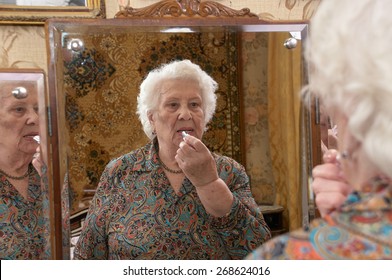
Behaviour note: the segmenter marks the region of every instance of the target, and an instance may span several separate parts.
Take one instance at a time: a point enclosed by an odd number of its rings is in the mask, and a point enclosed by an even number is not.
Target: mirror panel
[[[278,193],[274,185],[278,183],[272,170],[269,129],[270,122],[268,118],[269,84],[279,80],[279,71],[270,75],[271,67],[277,69],[286,65],[271,66],[273,61],[270,48],[271,34],[282,33],[284,38],[290,38],[290,32],[297,32],[305,39],[307,30],[307,24],[267,24],[254,19],[186,20],[177,19],[169,20],[122,19],[100,20],[51,20],[47,21],[49,59],[49,82],[50,92],[48,99],[51,116],[50,124],[51,132],[48,140],[51,144],[47,148],[53,162],[53,182],[58,203],[62,206],[63,217],[56,224],[62,228],[63,238],[58,258],[69,258],[70,234],[77,236],[81,218],[85,213],[99,180],[100,175],[109,160],[143,145],[148,141],[136,116],[136,99],[140,83],[148,71],[163,63],[176,59],[189,59],[197,63],[219,83],[217,113],[203,139],[211,150],[230,156],[247,167],[256,200],[261,204],[273,204]],[[298,157],[298,173],[305,177],[297,184],[300,191],[304,190],[307,194],[310,158],[309,116],[304,112],[302,118],[294,121],[294,126],[301,130],[301,144],[307,144]],[[305,78],[303,65],[299,63],[294,66],[302,84]],[[249,150],[253,148],[258,153],[257,157],[265,163],[261,167],[257,159],[249,159]],[[292,50],[283,47],[284,40],[276,46],[286,52],[301,52],[301,47]],[[303,201],[302,210],[308,218],[307,206],[308,201]],[[245,134],[250,131],[254,136],[247,138]],[[300,107],[299,100],[294,101]],[[255,143],[246,143],[250,139]],[[67,227],[70,218],[72,222]]]
[[[0,79],[1,103],[4,97],[9,97],[19,102],[13,105],[18,111],[25,110],[27,105],[38,106],[39,124],[35,124],[30,121],[25,125],[30,126],[29,133],[39,133],[40,138],[33,138],[45,148],[41,150],[40,160],[43,164],[39,172],[42,176],[34,175],[38,172],[29,170],[29,194],[28,203],[20,201],[20,195],[11,194],[17,199],[9,199],[10,193],[7,186],[12,185],[11,191],[16,189],[15,185],[7,180],[1,182],[2,195],[1,206],[2,219],[1,230],[2,231],[1,240],[2,244],[7,244],[12,251],[2,249],[2,253],[10,253],[10,255],[0,256],[5,259],[9,258],[13,259],[28,258],[34,254],[33,259],[49,259],[54,258],[55,254],[54,217],[54,208],[52,186],[49,182],[51,177],[48,165],[47,141],[49,140],[48,135],[48,121],[46,107],[46,81],[43,69],[29,68],[21,68],[17,69],[7,68],[0,68]],[[21,119],[18,112],[18,118],[13,117],[14,127],[20,127],[18,119],[26,123],[26,119]],[[20,142],[20,139],[11,139],[15,136],[7,134],[0,137],[9,138],[16,142]],[[22,250],[21,244],[32,246],[26,250]],[[39,131],[33,130],[32,126],[39,125]],[[35,99],[29,99],[29,101],[23,101],[33,95]],[[2,141],[2,147],[9,147]],[[11,234],[19,233],[12,238]],[[37,234],[31,235],[32,230]],[[26,128],[21,132],[26,133]],[[15,248],[21,250],[19,253]],[[37,152],[34,157],[38,156]],[[33,244],[29,244],[34,240]]]

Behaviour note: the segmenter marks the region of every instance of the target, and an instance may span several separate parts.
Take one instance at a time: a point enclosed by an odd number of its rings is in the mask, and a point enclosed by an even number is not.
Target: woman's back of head
[[[392,39],[392,1],[378,0],[323,0],[320,5],[310,24],[310,36],[307,47],[306,56],[310,64],[310,81],[308,89],[320,98],[330,113],[339,112],[344,113],[348,118],[348,127],[351,133],[362,145],[368,157],[379,169],[392,178],[392,170],[388,167],[392,166],[392,108],[392,53],[391,49]]]

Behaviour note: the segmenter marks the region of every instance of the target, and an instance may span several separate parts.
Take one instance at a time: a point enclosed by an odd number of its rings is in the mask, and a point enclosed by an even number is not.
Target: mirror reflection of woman
[[[152,141],[145,146],[110,162],[103,173],[75,250],[75,259],[241,259],[254,248],[270,238],[270,233],[262,214],[251,194],[249,180],[244,168],[232,159],[210,152],[201,140],[207,124],[215,113],[217,83],[196,65],[187,60],[172,62],[152,71],[142,83],[138,101],[138,113],[145,132]]]
[[[303,91],[308,93],[307,98],[316,97],[324,104],[326,112],[331,116],[339,131],[337,142],[338,151],[329,150],[324,156],[325,163],[313,168],[313,181],[312,186],[322,218],[313,220],[306,230],[299,229],[277,237],[264,244],[250,255],[248,259],[307,259],[392,260],[392,130],[392,55],[390,43],[392,39],[391,1],[376,0],[329,0],[321,2],[310,23],[310,31],[305,56],[311,69],[308,87]]]
[[[320,111],[320,127],[321,145],[321,149],[323,154],[325,154],[328,150],[333,149],[337,149],[337,125],[333,124],[332,120],[329,115],[325,112],[324,106],[321,106]]]
[[[40,178],[32,163],[34,155],[39,144],[34,138],[39,134],[38,106],[37,92],[29,86],[22,87],[15,91],[16,84],[6,83],[0,89],[0,190],[0,259],[49,259],[47,228],[48,223],[43,214],[47,205],[41,187]]]

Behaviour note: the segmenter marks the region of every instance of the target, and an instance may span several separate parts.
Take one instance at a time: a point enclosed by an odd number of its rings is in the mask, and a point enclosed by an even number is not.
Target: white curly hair
[[[175,79],[196,81],[200,87],[202,102],[202,107],[204,114],[205,127],[212,118],[216,108],[217,97],[215,93],[218,87],[217,82],[204,71],[200,67],[199,65],[193,63],[189,60],[181,60],[162,65],[149,73],[140,86],[140,92],[137,99],[137,112],[145,133],[150,139],[154,139],[153,128],[150,123],[148,116],[156,110],[159,104],[159,98],[161,94],[161,86],[164,81]]]
[[[344,113],[348,118],[348,128],[352,136],[361,144],[364,151],[373,164],[385,174],[392,177],[392,57],[391,45],[392,41],[392,1],[378,0],[323,0],[310,23],[310,33],[306,48],[305,56],[309,64],[310,70],[309,85],[303,90],[313,95],[318,96],[329,112],[337,112]]]

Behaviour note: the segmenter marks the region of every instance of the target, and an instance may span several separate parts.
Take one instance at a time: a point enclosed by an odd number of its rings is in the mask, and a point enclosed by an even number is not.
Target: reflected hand
[[[234,200],[233,195],[224,181],[218,177],[216,162],[208,149],[199,139],[192,136],[186,136],[180,144],[175,157],[178,164],[188,178],[196,188],[199,198],[207,213],[216,217],[221,217],[229,213]]]
[[[328,148],[321,139],[321,150],[323,154],[324,155],[327,151],[328,153]]]
[[[353,190],[352,186],[348,185],[338,165],[336,158],[338,154],[336,150],[328,150],[323,157],[324,163],[313,168],[312,174],[313,176],[312,189],[316,197],[315,202],[322,217],[332,212],[342,205],[342,204],[346,199],[348,195]]]
[[[336,124],[332,129],[328,129],[328,148],[331,149],[337,149],[338,145],[337,129]]]
[[[36,150],[36,152],[33,158],[32,163],[34,167],[37,171],[40,176],[42,176],[42,168],[44,165],[44,164],[41,158],[40,146],[38,146]]]
[[[206,146],[198,138],[188,135],[184,139],[180,144],[178,149],[175,158],[179,166],[183,171],[184,173],[193,184],[193,185],[197,187],[201,187],[206,185],[218,179],[218,175],[215,161],[212,155]]]

